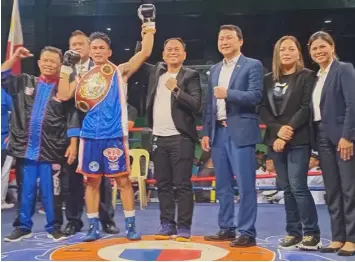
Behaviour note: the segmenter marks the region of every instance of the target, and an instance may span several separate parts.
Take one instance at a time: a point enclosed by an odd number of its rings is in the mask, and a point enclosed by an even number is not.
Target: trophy
[[[138,17],[142,20],[143,24],[145,24],[150,28],[156,29],[155,28],[155,22],[156,10],[154,5],[152,4],[142,4],[138,9]]]

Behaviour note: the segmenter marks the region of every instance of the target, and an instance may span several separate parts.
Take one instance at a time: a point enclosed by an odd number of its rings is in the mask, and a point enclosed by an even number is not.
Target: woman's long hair
[[[282,76],[282,68],[280,58],[280,47],[283,41],[288,40],[290,40],[294,42],[298,50],[299,54],[299,59],[296,64],[296,73],[304,68],[304,62],[301,50],[301,46],[298,40],[293,36],[282,36],[276,43],[274,47],[273,55],[272,68],[273,77],[274,81],[279,81],[281,76]]]

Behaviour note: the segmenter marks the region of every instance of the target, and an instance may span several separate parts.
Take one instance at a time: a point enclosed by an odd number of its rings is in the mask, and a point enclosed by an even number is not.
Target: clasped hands
[[[292,127],[288,125],[285,125],[281,127],[277,134],[278,138],[274,141],[273,148],[274,151],[277,152],[283,152],[285,146],[287,141],[291,140],[293,136],[294,132],[293,128]]]

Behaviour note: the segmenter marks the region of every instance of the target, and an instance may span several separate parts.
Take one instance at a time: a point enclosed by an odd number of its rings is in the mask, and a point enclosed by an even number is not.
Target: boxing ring
[[[193,185],[193,190],[211,191],[210,201],[211,203],[216,202],[215,188],[215,177],[193,177],[191,178],[191,182],[211,182],[213,185],[205,187],[197,186]],[[156,179],[149,179],[149,178],[144,181],[147,185],[147,190],[157,190],[157,187],[153,185],[156,183]],[[137,128],[132,128],[128,131],[132,132],[130,133],[145,132],[147,133],[153,131],[149,128],[145,127],[139,127]],[[265,172],[266,173],[261,173],[257,174],[256,178],[257,180],[264,179],[276,178],[276,176]],[[259,191],[265,190],[269,191],[270,190],[281,190],[274,186],[255,186],[256,190],[261,190]],[[309,186],[310,191],[325,191],[325,188],[320,186]],[[321,176],[323,172],[308,172],[308,176]],[[266,129],[266,125],[260,123],[259,127],[261,130]],[[196,128],[197,132],[202,130],[202,126],[197,126]],[[139,139],[134,139],[130,139],[131,142],[139,142]],[[233,189],[238,190],[238,185]]]
[[[1,257],[3,261],[69,260],[75,261],[92,260],[110,260],[114,261],[123,260],[136,261],[140,260],[151,261],[201,260],[268,261],[273,260],[296,261],[308,261],[312,260],[323,261],[349,259],[345,257],[340,257],[335,254],[322,254],[318,252],[307,252],[296,250],[281,250],[276,247],[285,234],[285,216],[284,205],[274,204],[258,204],[258,214],[256,223],[257,235],[257,246],[248,248],[230,248],[227,242],[207,242],[202,239],[204,235],[215,233],[218,229],[217,221],[218,213],[218,204],[215,195],[215,177],[192,177],[191,182],[211,182],[211,186],[203,187],[194,185],[194,190],[210,191],[211,203],[195,203],[192,230],[192,241],[185,243],[180,243],[173,240],[161,241],[155,241],[154,236],[159,226],[159,203],[150,203],[143,211],[136,207],[137,229],[143,236],[143,240],[136,242],[129,242],[125,239],[122,205],[117,203],[115,210],[115,221],[121,232],[117,235],[111,235],[103,234],[100,240],[88,243],[82,243],[81,239],[85,234],[88,227],[85,214],[82,218],[84,225],[83,231],[62,242],[54,242],[46,237],[43,227],[45,223],[45,216],[36,213],[33,218],[34,223],[33,232],[33,237],[17,243],[7,243],[2,241],[2,252]],[[317,205],[322,241],[324,245],[329,244],[331,238],[329,217],[326,205]],[[15,209],[2,211],[2,237],[12,231],[12,223],[15,216]],[[147,178],[145,182],[147,190],[156,190],[154,178]],[[276,186],[256,186],[256,190],[277,190]],[[264,179],[275,178],[275,175],[265,174],[257,174],[257,179]],[[129,132],[151,132],[150,128],[133,128]],[[324,191],[323,187],[309,187],[313,191]],[[319,176],[322,172],[309,172],[308,176]],[[130,142],[140,142],[140,139],[134,138]],[[238,211],[238,204],[236,204],[236,216]],[[201,131],[201,126],[196,128]],[[262,124],[260,128],[266,128]]]

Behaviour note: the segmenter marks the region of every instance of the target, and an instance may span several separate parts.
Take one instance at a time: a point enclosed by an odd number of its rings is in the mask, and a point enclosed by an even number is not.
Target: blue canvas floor
[[[279,240],[285,234],[284,230],[285,226],[285,215],[283,205],[259,204],[256,228],[258,233],[257,238],[258,245],[275,252],[275,260],[319,260],[354,260],[355,257],[344,258],[340,257],[335,254],[323,254],[319,252],[288,251],[278,250],[276,247]],[[53,250],[59,249],[59,247],[79,242],[83,233],[79,233],[64,242],[54,242],[46,237],[44,232],[45,216],[37,213],[33,217],[34,225],[33,230],[34,236],[30,239],[15,243],[6,243],[1,240],[1,257],[3,261],[10,260],[14,261],[25,260],[49,260],[49,256]],[[218,204],[196,204],[194,212],[192,234],[199,236],[214,233],[218,230],[217,223]],[[137,210],[137,229],[144,235],[153,235],[159,226],[159,209],[157,203],[151,203],[146,210]],[[322,234],[322,241],[324,245],[328,244],[331,238],[330,233],[330,225],[328,212],[326,206],[318,206],[319,223]],[[2,211],[1,217],[1,239],[12,230],[12,224],[15,214],[15,209]],[[118,227],[122,230],[124,223],[123,214],[121,206],[117,206],[115,216]],[[117,236],[103,236],[108,238],[115,237],[115,238],[124,236],[123,231]],[[84,230],[88,227],[84,216],[85,225]]]

